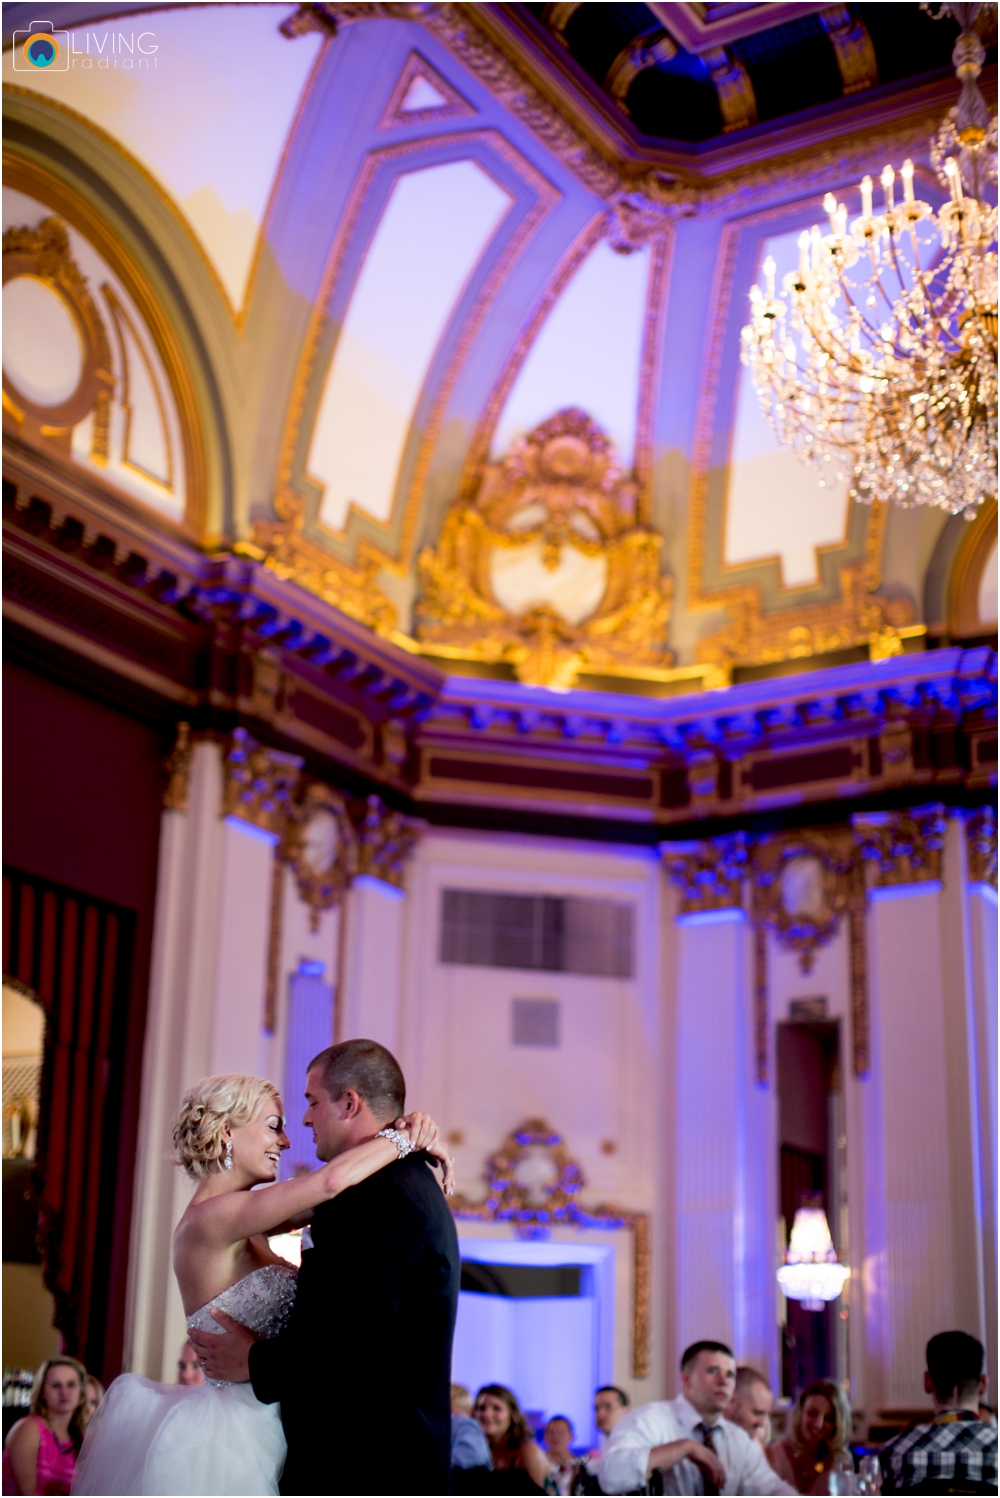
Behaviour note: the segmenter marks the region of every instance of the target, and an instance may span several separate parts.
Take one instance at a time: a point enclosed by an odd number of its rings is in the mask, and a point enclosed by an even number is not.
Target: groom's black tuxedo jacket
[[[457,1237],[451,1212],[423,1153],[412,1153],[316,1209],[311,1231],[314,1247],[304,1252],[290,1324],[283,1336],[255,1344],[250,1353],[251,1382],[258,1400],[279,1403],[289,1449],[279,1490],[284,1494],[447,1494],[450,1486],[450,1360],[460,1276]]]

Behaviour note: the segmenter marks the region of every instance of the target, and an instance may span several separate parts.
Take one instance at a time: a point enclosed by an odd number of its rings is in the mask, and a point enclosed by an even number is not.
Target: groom
[[[255,1342],[248,1330],[220,1312],[217,1318],[229,1335],[191,1334],[209,1377],[251,1383],[258,1401],[280,1404],[288,1450],[280,1487],[281,1494],[444,1494],[450,1490],[450,1359],[459,1283],[458,1240],[450,1211],[425,1154],[413,1152],[317,1208],[311,1226],[314,1247],[304,1253],[288,1330],[273,1340]],[[316,1056],[308,1070],[304,1123],[313,1129],[318,1159],[327,1161],[393,1123],[404,1112],[405,1082],[395,1057],[374,1041],[359,1039],[336,1044]]]

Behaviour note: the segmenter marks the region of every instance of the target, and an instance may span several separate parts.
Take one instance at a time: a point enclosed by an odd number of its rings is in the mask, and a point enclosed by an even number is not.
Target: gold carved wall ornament
[[[51,216],[35,228],[11,227],[3,234],[3,283],[6,288],[12,282],[40,283],[55,300],[50,316],[60,308],[78,340],[78,369],[72,389],[53,383],[51,399],[44,399],[40,391],[26,388],[27,382],[19,383],[16,343],[6,347],[3,377],[4,419],[27,441],[55,446],[68,455],[74,427],[92,413],[90,452],[93,461],[107,462],[111,403],[115,385],[108,333],[84,277],[73,257],[65,223]],[[66,354],[70,360],[69,345],[74,335],[70,332]],[[71,373],[71,364],[66,364],[67,378]]]
[[[303,761],[298,757],[259,744],[245,729],[235,728],[231,735],[225,752],[222,817],[233,816],[281,837],[284,832]]]
[[[882,887],[942,880],[942,853],[947,824],[943,804],[933,804],[925,807],[886,813],[859,814],[853,818],[854,833],[860,856],[872,871],[870,887]]]
[[[731,836],[700,842],[695,850],[680,851],[667,842],[660,845],[660,853],[670,880],[681,888],[680,915],[723,909],[738,909],[742,907],[742,880],[747,877],[750,851],[746,834],[738,833]]]
[[[415,847],[424,824],[416,819],[406,817],[388,808],[377,795],[370,795],[367,799],[365,816],[361,827],[357,860],[357,873],[370,875],[398,888],[403,888],[405,863]]]
[[[674,660],[665,643],[672,584],[659,573],[660,535],[638,520],[636,486],[622,475],[609,439],[584,412],[572,408],[560,412],[518,442],[501,463],[488,464],[474,499],[460,499],[448,513],[437,548],[426,548],[417,560],[422,591],[417,607],[417,637],[426,650],[470,660],[510,663],[521,681],[546,686],[569,687],[580,670],[670,666]]]
[[[867,986],[866,896],[854,839],[849,829],[811,830],[803,833],[762,839],[754,845],[752,861],[752,915],[754,922],[754,1024],[757,1080],[763,1084],[768,1080],[768,1052],[770,1025],[768,1014],[767,930],[771,928],[780,944],[796,952],[803,974],[811,971],[817,949],[833,939],[846,915],[850,948],[850,982],[851,1032],[854,1073],[864,1077],[870,1066],[869,1016]]]
[[[321,913],[340,903],[358,866],[358,839],[343,799],[338,793],[320,782],[312,782],[291,809],[286,829],[282,855],[292,869],[300,898],[310,908],[310,928],[317,932]]]
[[[998,878],[998,860],[997,811],[995,806],[984,806],[966,814],[965,827],[967,843],[968,869],[969,880],[974,883],[987,883],[997,890]]]
[[[167,780],[163,795],[163,809],[186,813],[188,806],[188,795],[191,763],[193,747],[189,722],[178,722],[174,747],[163,765]]]
[[[802,974],[811,972],[817,949],[832,940],[859,890],[851,832],[844,830],[830,831],[811,830],[803,833],[760,841],[755,845],[752,868],[753,887],[752,912],[754,920],[769,925],[780,943],[797,954]]]
[[[529,1119],[509,1134],[497,1152],[486,1161],[484,1178],[489,1192],[484,1202],[474,1204],[460,1194],[452,1200],[453,1215],[460,1220],[510,1223],[519,1238],[546,1239],[553,1228],[632,1229],[634,1260],[632,1339],[632,1376],[646,1379],[651,1371],[650,1330],[651,1288],[651,1237],[648,1213],[626,1211],[610,1204],[584,1209],[578,1197],[587,1184],[580,1166],[572,1157],[562,1136],[542,1119]]]

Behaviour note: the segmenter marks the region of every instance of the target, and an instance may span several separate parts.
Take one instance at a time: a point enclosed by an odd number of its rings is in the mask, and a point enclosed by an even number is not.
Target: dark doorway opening
[[[843,1137],[839,1022],[811,1019],[778,1025],[777,1039],[780,1163],[780,1205],[786,1243],[791,1233],[796,1211],[803,1205],[821,1205],[826,1214],[835,1248],[843,1257],[842,1224],[844,1145]],[[782,1339],[782,1393],[794,1399],[814,1379],[844,1377],[846,1370],[839,1368],[845,1339],[838,1336],[839,1302],[827,1303],[821,1311],[805,1309],[802,1303],[789,1299]]]

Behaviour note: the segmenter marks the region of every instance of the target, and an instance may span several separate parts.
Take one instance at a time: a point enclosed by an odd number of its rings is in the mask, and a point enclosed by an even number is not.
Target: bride
[[[389,1137],[376,1137],[348,1150],[315,1171],[275,1185],[280,1156],[289,1147],[281,1099],[272,1083],[256,1077],[230,1075],[206,1078],[187,1093],[173,1131],[177,1162],[199,1184],[173,1235],[173,1262],[189,1329],[221,1332],[212,1310],[224,1311],[263,1339],[284,1331],[295,1295],[297,1270],[270,1250],[267,1235],[303,1226],[316,1206],[366,1179],[399,1157],[398,1147]],[[114,1381],[90,1423],[73,1482],[73,1494],[276,1495],[286,1447],[277,1405],[259,1404],[249,1384],[208,1383],[198,1386],[164,1385],[129,1372]],[[444,1190],[451,1190],[451,1164],[432,1118],[418,1111],[396,1122],[415,1148],[426,1150],[444,1165]]]

